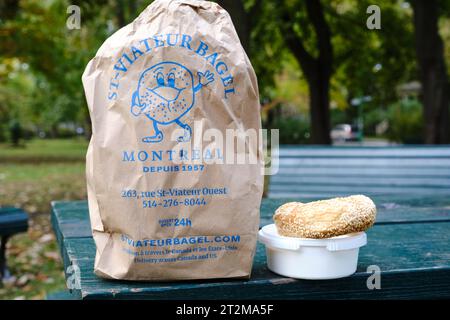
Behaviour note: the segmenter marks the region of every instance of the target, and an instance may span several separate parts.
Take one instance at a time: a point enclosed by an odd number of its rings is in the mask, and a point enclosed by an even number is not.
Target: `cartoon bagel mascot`
[[[161,62],[143,71],[140,77],[136,91],[132,95],[131,112],[135,117],[143,114],[152,121],[155,134],[151,136],[142,137],[142,141],[146,143],[154,143],[162,141],[163,135],[157,125],[166,125],[175,123],[184,129],[184,135],[177,138],[179,142],[189,141],[191,137],[192,131],[191,127],[180,120],[194,105],[195,101],[195,94],[205,86],[214,81],[214,76],[210,71],[202,72],[198,72],[198,84],[194,86],[194,77],[191,71],[181,64],[174,62]]]

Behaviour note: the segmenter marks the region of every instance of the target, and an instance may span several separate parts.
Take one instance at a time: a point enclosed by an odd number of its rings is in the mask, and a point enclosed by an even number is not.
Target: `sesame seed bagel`
[[[277,209],[273,217],[276,226],[279,234],[283,236],[306,238],[328,238],[366,230],[374,224],[376,216],[376,206],[370,198],[362,195],[352,195],[354,196],[336,198],[306,203],[295,202],[291,202],[284,204]]]

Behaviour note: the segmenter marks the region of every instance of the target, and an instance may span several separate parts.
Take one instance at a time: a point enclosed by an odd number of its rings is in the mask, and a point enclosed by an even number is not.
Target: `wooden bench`
[[[450,147],[420,146],[370,147],[353,147],[281,146],[279,154],[279,170],[277,174],[270,177],[269,192],[269,197],[291,197],[300,199],[325,198],[361,193],[369,196],[393,194],[404,195],[450,195]]]
[[[28,215],[22,210],[17,208],[9,207],[4,208],[0,208],[0,282],[4,277],[8,276],[6,253],[6,244],[9,238],[14,234],[27,231],[28,225]]]
[[[53,202],[51,215],[53,226],[60,248],[67,279],[71,286],[70,297],[74,299],[371,299],[450,298],[450,197],[446,194],[428,192],[426,195],[404,193],[372,196],[379,211],[376,225],[367,232],[369,244],[361,249],[357,273],[344,279],[316,281],[297,280],[276,275],[267,269],[264,247],[258,243],[251,280],[227,280],[191,281],[168,283],[115,281],[101,279],[94,275],[93,270],[95,247],[91,234],[86,201],[64,202]],[[261,208],[261,226],[271,223],[272,214],[279,205],[290,199],[264,199]],[[370,290],[367,285],[368,278],[373,274],[367,270],[370,265],[377,265],[381,271],[381,289]]]

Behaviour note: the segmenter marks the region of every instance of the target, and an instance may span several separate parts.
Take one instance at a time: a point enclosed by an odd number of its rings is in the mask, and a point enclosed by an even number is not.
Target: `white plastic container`
[[[324,239],[314,239],[287,237],[279,235],[274,224],[270,224],[262,228],[259,232],[259,241],[266,245],[267,267],[272,271],[283,276],[301,279],[334,279],[348,276],[355,273],[357,267],[359,248],[367,244],[367,239],[366,234],[362,232]]]

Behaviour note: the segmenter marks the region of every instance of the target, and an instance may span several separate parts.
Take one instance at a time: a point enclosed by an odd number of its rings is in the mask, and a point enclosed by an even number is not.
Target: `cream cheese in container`
[[[266,247],[267,265],[270,270],[280,275],[293,278],[317,280],[324,279],[332,279],[346,277],[356,272],[359,252],[359,248],[367,244],[367,238],[365,232],[353,233],[329,238],[317,239],[280,236],[274,223],[263,227],[259,232],[259,241],[263,243]]]

